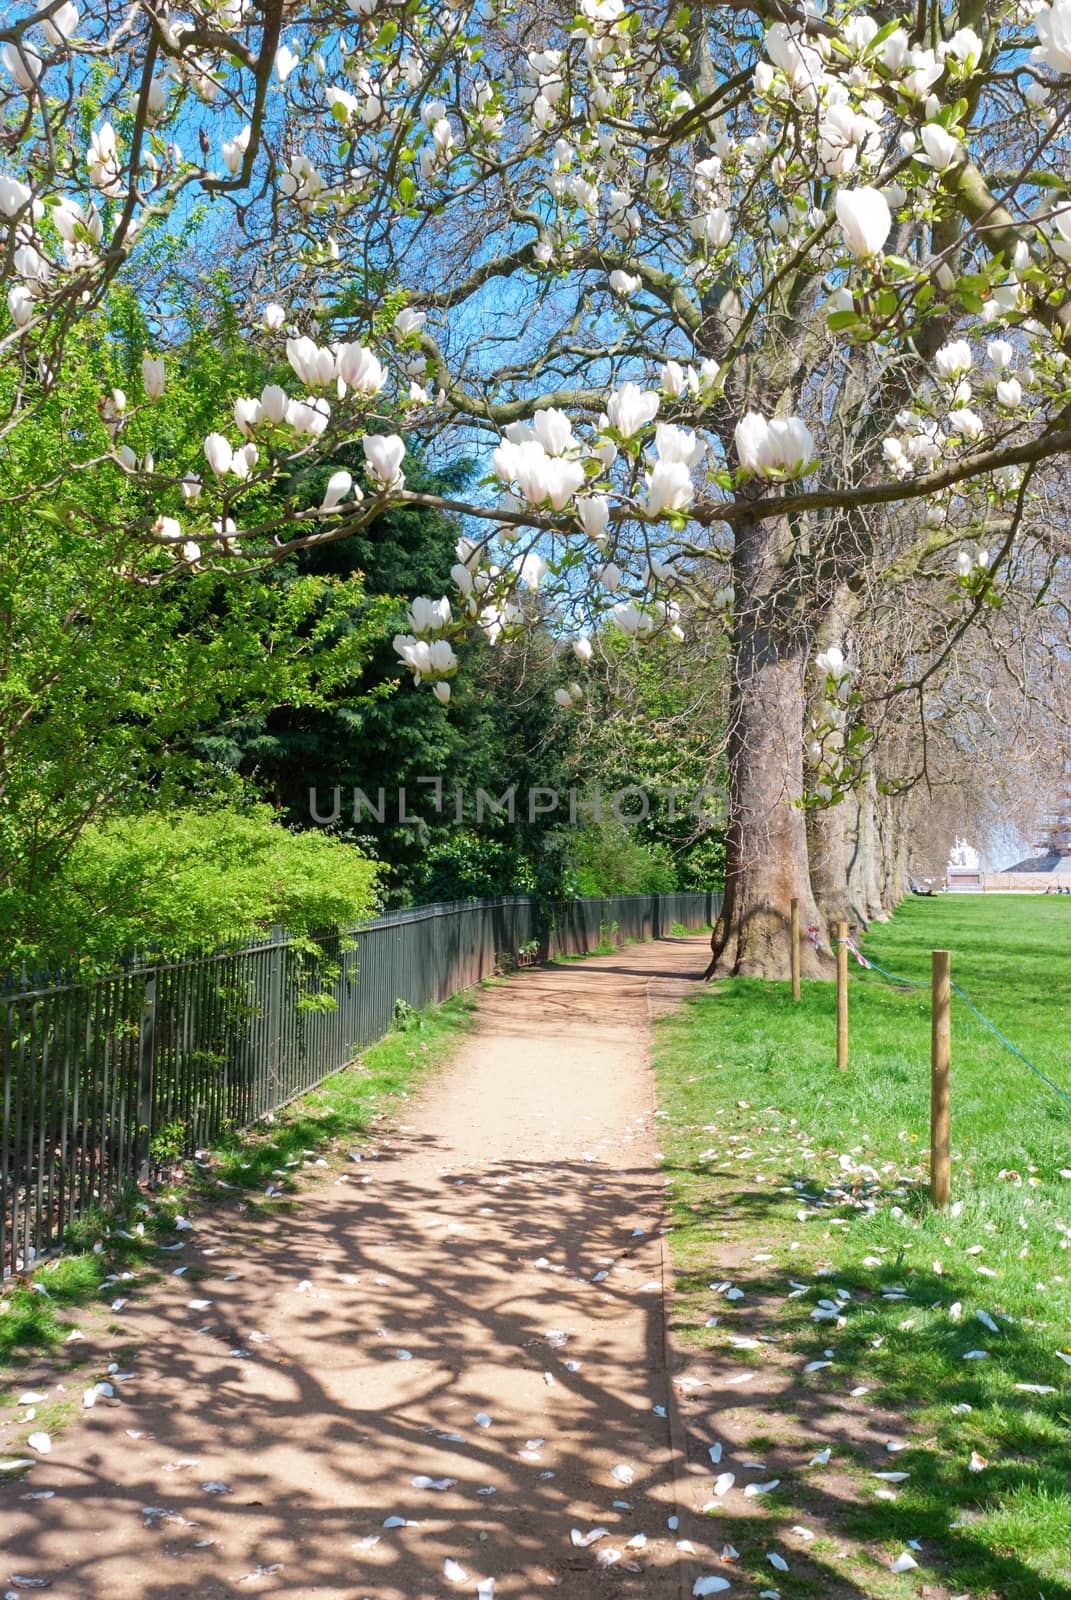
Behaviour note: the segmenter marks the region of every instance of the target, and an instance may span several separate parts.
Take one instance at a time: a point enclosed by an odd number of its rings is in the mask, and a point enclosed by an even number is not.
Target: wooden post
[[[792,898],[790,905],[790,951],[792,999],[798,1002],[801,997],[799,898]]]
[[[843,1071],[848,1065],[848,924],[844,921],[836,923],[837,1023],[837,1067]]]
[[[932,1031],[931,1076],[931,1199],[934,1208],[942,1209],[949,1204],[951,1190],[950,1163],[950,1081],[951,1035],[950,1018],[951,1004],[950,956],[947,950],[934,950],[932,954]]]

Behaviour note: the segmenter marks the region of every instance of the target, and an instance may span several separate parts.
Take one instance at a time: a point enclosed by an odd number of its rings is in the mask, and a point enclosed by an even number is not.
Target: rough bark
[[[729,725],[729,813],[724,907],[712,939],[712,959],[706,974],[787,978],[790,972],[789,921],[791,898],[800,899],[802,972],[809,976],[827,976],[829,962],[815,951],[807,935],[808,926],[817,926],[823,950],[829,946],[810,884],[805,815],[798,803],[803,793],[803,732],[808,638],[781,609],[778,584],[787,532],[771,522],[742,529],[734,554],[736,595]]]
[[[885,920],[899,897],[886,889],[892,880],[885,858],[886,842],[880,822],[889,798],[878,794],[876,779],[871,773],[860,782],[859,787],[836,806],[809,814],[808,835],[812,883],[819,908],[828,925],[841,919],[863,927],[876,920]]]

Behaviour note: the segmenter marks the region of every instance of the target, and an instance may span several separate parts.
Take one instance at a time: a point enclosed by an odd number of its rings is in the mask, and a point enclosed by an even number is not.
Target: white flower
[[[1071,73],[1071,3],[1067,0],[1054,0],[1051,5],[1041,7],[1034,13],[1034,18],[1042,59],[1058,73]]]
[[[684,464],[689,469],[699,465],[706,454],[707,446],[692,430],[665,423],[657,423],[655,435],[655,449],[661,461]]]
[[[333,511],[349,494],[353,486],[352,474],[347,469],[338,469],[331,476],[320,509],[324,512]]]
[[[906,70],[903,80],[905,91],[912,96],[920,99],[927,95],[931,87],[943,74],[944,64],[932,49],[914,48],[907,52]]]
[[[960,142],[937,123],[925,123],[921,131],[921,139],[930,163],[938,171],[944,171],[957,159],[961,152]]]
[[[224,436],[217,432],[208,434],[204,442],[204,452],[210,468],[217,476],[221,476],[232,469],[233,453],[231,445]]]
[[[285,309],[277,303],[272,302],[263,309],[261,320],[265,329],[271,332],[279,331],[284,326],[286,319]]]
[[[981,418],[972,410],[966,407],[960,407],[950,412],[948,420],[950,431],[972,441],[977,441],[984,435],[985,427]]]
[[[644,391],[634,382],[627,382],[612,393],[607,404],[607,417],[609,424],[624,438],[631,437],[654,420],[660,405],[659,395],[654,391]]]
[[[435,696],[441,703],[445,705],[449,703],[451,695],[451,687],[449,683],[444,681],[437,681],[432,686],[432,691]]]
[[[547,571],[547,565],[544,559],[536,552],[529,552],[521,560],[518,566],[518,572],[520,580],[527,588],[534,591],[545,576]]]
[[[336,358],[330,349],[318,347],[308,335],[295,339],[287,339],[286,344],[287,358],[296,374],[308,387],[324,387],[332,382],[336,374]]]
[[[561,707],[565,709],[571,709],[573,702],[572,695],[568,689],[563,688],[559,688],[554,691],[554,701]]]
[[[642,280],[639,276],[630,274],[620,269],[616,269],[610,274],[609,283],[612,291],[624,298],[629,298],[637,292],[641,286]]]
[[[726,210],[716,207],[707,212],[693,217],[689,221],[689,231],[697,243],[701,243],[712,249],[720,249],[728,245],[732,237],[732,225]]]
[[[535,412],[532,424],[535,436],[547,454],[553,456],[562,455],[575,444],[569,419],[560,409],[549,408]]]
[[[1009,409],[1013,409],[1019,406],[1022,400],[1023,393],[1020,381],[1013,376],[1007,379],[999,381],[996,386],[996,398],[1001,405]]]
[[[1009,341],[1001,339],[994,339],[987,346],[987,353],[991,363],[998,372],[1006,370],[1011,364],[1014,359],[1014,348]]]
[[[894,465],[903,459],[903,447],[901,441],[893,435],[883,438],[882,447],[884,457],[887,463]]]
[[[610,562],[599,568],[595,574],[596,579],[612,594],[620,587],[623,576],[621,569],[614,563]]]
[[[160,399],[163,394],[165,383],[165,371],[163,359],[144,354],[141,363],[141,369],[143,385],[146,396],[152,400]]]
[[[767,476],[779,469],[788,474],[794,474],[814,460],[815,449],[813,437],[805,422],[796,417],[777,417],[768,423],[759,413],[748,412],[737,426],[735,432],[736,450],[741,467],[747,472]]]
[[[248,439],[252,431],[262,420],[262,407],[261,402],[254,398],[239,398],[234,401],[233,412],[234,422],[244,438]]]
[[[769,424],[770,446],[774,454],[775,463],[790,473],[795,473],[813,461],[815,453],[814,440],[809,428],[803,420],[797,417],[774,417]]]
[[[412,601],[407,620],[414,634],[419,636],[429,632],[437,632],[449,624],[451,617],[451,610],[448,598],[444,596],[435,602],[426,597],[418,596]]]
[[[866,259],[882,252],[892,226],[890,209],[884,195],[872,186],[863,186],[850,190],[839,190],[834,207],[848,248],[856,258]]]
[[[187,504],[193,504],[199,499],[202,491],[202,480],[192,473],[188,473],[183,478],[180,485],[183,501]]]
[[[624,633],[634,636],[651,631],[651,619],[631,601],[613,605],[614,619]]]
[[[646,477],[647,489],[646,513],[650,518],[658,517],[666,510],[683,511],[690,506],[694,497],[694,489],[688,467],[682,462],[659,459]]]
[[[224,140],[221,147],[224,163],[229,173],[233,176],[237,175],[241,170],[245,154],[251,138],[251,128],[248,124],[240,133],[230,140]]]
[[[270,424],[279,425],[286,419],[289,402],[286,392],[279,385],[266,385],[261,392],[260,403],[263,420]]]
[[[427,320],[427,314],[407,307],[399,311],[394,319],[393,328],[400,338],[404,338],[423,329]]]
[[[69,0],[68,0],[42,22],[43,30],[50,43],[57,47],[62,47],[72,38],[79,21],[78,7]]]
[[[27,326],[33,317],[33,298],[24,285],[18,284],[10,289],[7,296],[7,302],[8,308],[16,327],[22,328]]]
[[[832,645],[826,650],[818,654],[815,659],[817,668],[822,674],[833,677],[838,682],[850,675],[850,669],[846,666],[842,652],[836,645]]]
[[[9,218],[14,216],[31,200],[32,192],[29,186],[7,175],[0,175],[0,211]]]
[[[674,360],[669,360],[661,367],[661,387],[666,394],[673,398],[678,398],[684,393],[687,381],[684,367]]]
[[[591,539],[597,543],[604,539],[610,516],[610,503],[604,495],[578,497],[576,501],[576,509],[585,532]]]
[[[284,83],[300,62],[300,56],[283,43],[276,50],[274,62],[275,69],[280,83]]]
[[[971,27],[964,27],[957,30],[944,46],[945,55],[950,56],[965,66],[975,66],[980,62],[982,51],[982,42],[976,32]]]
[[[770,443],[769,426],[765,418],[758,413],[748,412],[736,426],[734,436],[737,455],[742,469],[753,474],[764,473],[774,465],[774,456]]]
[[[571,647],[576,658],[582,662],[590,662],[593,656],[593,647],[590,639],[584,635],[572,641]]]
[[[957,572],[959,577],[964,578],[969,578],[973,569],[974,564],[970,555],[967,551],[960,551],[957,556]]]
[[[451,567],[450,575],[452,580],[463,596],[468,597],[473,593],[474,585],[473,577],[469,568],[460,562]]]
[[[116,135],[111,123],[104,123],[99,129],[92,132],[86,156],[91,184],[109,197],[117,197],[123,192]]]
[[[972,363],[971,349],[965,340],[957,340],[949,343],[936,352],[935,365],[941,377],[947,381],[954,380],[957,376],[970,370]]]
[[[378,486],[383,490],[404,487],[404,475],[400,470],[405,451],[404,442],[398,435],[364,435],[361,442],[369,469]]]
[[[387,374],[373,352],[359,344],[351,343],[340,346],[337,359],[338,377],[357,393],[364,396],[376,395],[386,383]]]
[[[40,78],[42,70],[42,59],[38,52],[26,41],[22,40],[19,45],[6,44],[0,52],[0,61],[19,87],[25,90],[31,90]]]

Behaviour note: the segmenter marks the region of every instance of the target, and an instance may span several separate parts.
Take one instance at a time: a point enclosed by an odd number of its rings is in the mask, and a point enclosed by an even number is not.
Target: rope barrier
[[[1025,1056],[979,1009],[956,983],[952,982],[951,986],[953,990],[982,1024],[1015,1056],[1065,1101],[1071,1106],[1071,1096]]]
[[[1067,1103],[1071,1106],[1071,1095],[1026,1057],[975,1004],[959,985],[952,981],[951,986],[952,990],[989,1032],[1033,1073]],[[909,979],[892,973],[861,953],[849,938],[847,947],[864,968],[874,972],[891,983],[910,989],[928,989],[930,984],[922,981]]]

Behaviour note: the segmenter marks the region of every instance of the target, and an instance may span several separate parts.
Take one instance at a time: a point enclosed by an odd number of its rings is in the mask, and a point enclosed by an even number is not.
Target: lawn
[[[753,1431],[750,1446],[779,1462],[780,1488],[744,1501],[745,1468],[711,1513],[739,1554],[733,1593],[757,1593],[771,1585],[770,1549],[779,1550],[790,1571],[776,1582],[783,1596],[964,1596],[980,1600],[1071,1600],[1071,1106],[1006,1049],[957,998],[953,1012],[951,1209],[938,1215],[928,1205],[929,988],[898,987],[851,962],[849,1069],[836,1072],[834,988],[810,982],[794,1006],[787,985],[747,980],[714,984],[660,1023],[656,1056],[678,1282],[676,1338],[697,1364],[753,1382],[759,1399],[744,1413],[741,1388],[721,1392],[716,1426]],[[1071,899],[966,896],[910,901],[865,939],[864,952],[896,975],[928,985],[931,948],[951,950],[953,979],[1028,1058],[1070,1093]],[[891,1566],[904,1554],[918,1565],[895,1575]],[[829,1461],[810,1462],[819,1444],[831,1449]]]

